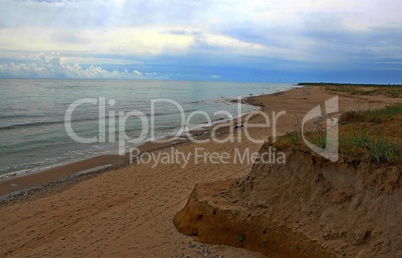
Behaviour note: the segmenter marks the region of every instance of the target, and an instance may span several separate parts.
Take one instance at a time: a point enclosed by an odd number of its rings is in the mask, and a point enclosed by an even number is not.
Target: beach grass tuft
[[[237,241],[240,243],[244,242],[245,240],[245,235],[243,234],[239,234],[237,237]]]

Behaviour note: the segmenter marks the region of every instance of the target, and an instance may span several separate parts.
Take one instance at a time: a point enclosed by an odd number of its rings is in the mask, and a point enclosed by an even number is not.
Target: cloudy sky
[[[402,0],[251,0],[245,1],[229,0],[138,0],[0,0],[0,77],[90,78],[204,80],[253,81],[285,82],[314,81],[402,83]]]

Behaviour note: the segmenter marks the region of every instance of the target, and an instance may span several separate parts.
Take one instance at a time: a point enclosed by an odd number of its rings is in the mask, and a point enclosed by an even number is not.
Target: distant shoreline
[[[397,86],[401,86],[402,88],[402,83],[400,84],[371,84],[353,83],[340,83],[322,82],[301,82],[296,85],[301,86],[352,86],[371,87],[382,87]]]

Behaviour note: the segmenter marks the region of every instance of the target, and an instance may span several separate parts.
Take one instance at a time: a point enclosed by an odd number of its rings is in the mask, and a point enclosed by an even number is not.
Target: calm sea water
[[[118,142],[108,142],[110,114],[117,116],[119,111],[127,112],[136,110],[145,114],[150,121],[152,99],[170,99],[179,103],[187,116],[194,111],[204,111],[215,121],[228,118],[224,115],[214,116],[214,111],[225,110],[236,116],[237,112],[237,105],[228,101],[239,96],[245,97],[251,94],[256,95],[271,93],[295,87],[289,84],[213,82],[161,81],[103,80],[51,80],[1,79],[0,84],[0,179],[16,175],[38,171],[79,160],[103,154],[116,154],[119,147]],[[106,117],[103,121],[107,126],[99,128],[99,105],[84,104],[77,106],[72,115],[72,128],[78,136],[87,138],[96,137],[101,133],[105,133],[106,142],[86,144],[77,142],[70,138],[66,131],[64,121],[66,111],[73,102],[85,98],[99,99],[105,97],[106,103]],[[154,105],[155,109],[155,137],[159,138],[176,133],[180,127],[181,121],[181,115],[179,109],[172,104],[165,102],[159,102]],[[131,138],[136,138],[142,135],[142,125],[140,119],[134,117],[127,119],[125,133]],[[203,115],[194,115],[190,121],[188,130],[204,124],[208,121]],[[249,105],[241,105],[241,113],[247,113],[257,108]],[[118,119],[116,119],[115,135],[117,140],[119,134]],[[115,100],[114,106],[107,105],[111,99]],[[145,139],[151,138],[149,133]]]

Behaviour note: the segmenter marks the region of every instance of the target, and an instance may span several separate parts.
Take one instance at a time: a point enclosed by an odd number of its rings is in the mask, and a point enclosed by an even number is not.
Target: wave
[[[21,118],[32,118],[43,117],[39,115],[28,115],[22,114],[20,115],[0,115],[0,119],[6,119]]]
[[[22,128],[33,127],[43,126],[57,124],[64,123],[64,119],[63,121],[55,121],[37,122],[25,123],[21,124],[17,124],[0,127],[0,130],[6,130]]]

